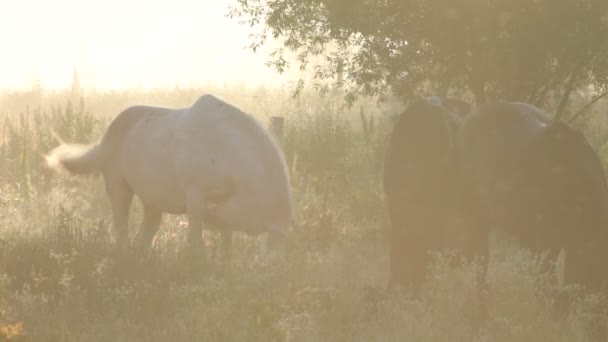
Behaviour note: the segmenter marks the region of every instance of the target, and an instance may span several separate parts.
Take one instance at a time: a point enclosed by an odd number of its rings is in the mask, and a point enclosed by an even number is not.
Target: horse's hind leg
[[[152,241],[154,236],[158,230],[160,226],[162,218],[162,212],[152,207],[144,205],[144,215],[143,220],[136,239],[135,243],[139,251],[147,251],[151,246]]]
[[[115,233],[118,246],[124,250],[128,245],[128,220],[130,207],[133,196],[133,192],[129,186],[123,181],[115,181],[106,177],[105,179],[106,189],[111,202],[113,218],[113,226]]]

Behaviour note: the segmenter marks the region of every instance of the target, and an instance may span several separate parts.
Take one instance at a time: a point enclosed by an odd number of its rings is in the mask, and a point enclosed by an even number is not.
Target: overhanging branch
[[[568,123],[572,123],[573,122],[585,113],[586,113],[589,108],[594,104],[603,98],[607,97],[608,95],[608,91],[605,92],[596,96],[588,103],[584,106],[578,111],[569,119],[568,118]]]

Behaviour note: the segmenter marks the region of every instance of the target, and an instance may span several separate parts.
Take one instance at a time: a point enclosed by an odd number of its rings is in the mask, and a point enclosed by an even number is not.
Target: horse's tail
[[[103,165],[103,153],[101,144],[86,145],[62,143],[62,144],[51,151],[45,158],[48,166],[57,171],[66,171],[72,174],[93,174],[101,172]]]

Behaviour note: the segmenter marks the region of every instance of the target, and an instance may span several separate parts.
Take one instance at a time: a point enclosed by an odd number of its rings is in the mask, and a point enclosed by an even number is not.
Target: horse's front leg
[[[219,231],[220,235],[220,248],[219,248],[222,260],[224,262],[230,261],[232,257],[232,229],[224,225],[220,224],[217,213],[218,207],[218,202],[209,202],[207,207],[205,207],[204,216],[205,222]]]
[[[188,241],[190,249],[196,249],[203,250],[202,231],[202,225],[203,213],[205,206],[205,199],[199,188],[188,191],[187,196],[187,211],[189,227],[189,234]]]

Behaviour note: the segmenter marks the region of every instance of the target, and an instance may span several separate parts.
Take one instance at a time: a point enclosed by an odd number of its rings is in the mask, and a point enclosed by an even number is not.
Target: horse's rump
[[[447,221],[453,214],[453,203],[457,173],[456,155],[457,149],[457,137],[461,119],[469,108],[466,103],[456,100],[434,97],[411,103],[400,116],[392,131],[385,158],[383,183],[391,225],[391,234],[390,271],[391,283],[401,283],[412,282],[416,288],[422,283],[427,267],[430,262],[429,251],[441,248],[445,241],[445,228]]]

